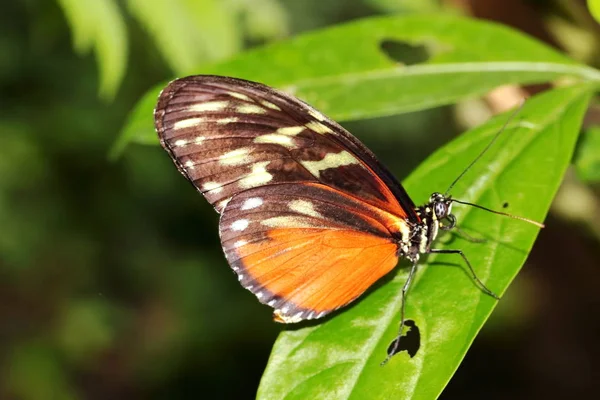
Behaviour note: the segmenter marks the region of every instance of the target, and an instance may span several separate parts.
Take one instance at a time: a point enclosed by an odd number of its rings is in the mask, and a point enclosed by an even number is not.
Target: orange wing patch
[[[234,197],[224,210],[220,222],[221,239],[226,257],[244,287],[253,292],[261,302],[274,308],[276,321],[289,323],[321,317],[353,301],[375,282],[394,268],[397,263],[398,242],[407,221],[358,200],[344,193],[318,183],[305,183],[304,185],[282,184],[269,188],[255,188]]]
[[[389,240],[366,233],[357,232],[320,229],[299,231],[295,229],[275,229],[267,234],[268,239],[257,243],[247,244],[236,254],[241,260],[240,273],[245,281],[251,282],[252,290],[263,303],[276,306],[275,319],[280,322],[297,322],[304,319],[319,318],[353,301],[378,280],[392,270],[397,263],[397,246]]]

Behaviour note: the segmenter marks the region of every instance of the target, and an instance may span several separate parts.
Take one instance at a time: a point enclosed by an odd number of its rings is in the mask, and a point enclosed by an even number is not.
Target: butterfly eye
[[[436,202],[434,206],[434,211],[438,219],[442,219],[446,217],[448,213],[448,206],[443,202]]]

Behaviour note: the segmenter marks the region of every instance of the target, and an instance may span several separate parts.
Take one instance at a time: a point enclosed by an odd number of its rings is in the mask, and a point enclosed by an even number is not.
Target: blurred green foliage
[[[279,328],[271,322],[270,312],[239,286],[221,254],[216,228],[217,216],[178,174],[165,154],[156,147],[130,146],[118,162],[107,162],[107,155],[140,98],[152,87],[183,73],[199,72],[250,47],[279,41],[289,36],[359,18],[393,12],[435,11],[440,6],[434,1],[415,2],[318,0],[175,0],[171,1],[99,0],[95,2],[24,0],[4,3],[0,21],[0,221],[0,269],[2,375],[0,399],[122,399],[253,398]],[[398,177],[403,177],[435,149],[458,132],[449,108],[439,108],[403,115],[344,124],[374,150]],[[577,255],[597,263],[597,238],[584,237],[563,247],[577,249]],[[488,338],[506,331],[506,326],[498,323]],[[571,238],[580,238],[577,228],[569,226]],[[545,267],[562,266],[558,258]],[[535,300],[529,300],[520,307],[533,307]],[[482,380],[469,378],[471,386]]]
[[[582,136],[581,143],[577,156],[575,160],[575,165],[578,176],[582,181],[592,182],[596,182],[600,181],[600,126],[596,125],[591,125],[587,130],[586,134]]]
[[[126,68],[127,52],[127,40],[124,21],[116,2],[112,0],[99,0],[87,4],[76,0],[59,0],[70,25],[73,37],[73,44],[76,51],[80,54],[84,54],[93,49],[97,55],[98,62],[101,72],[100,95],[106,98],[112,98],[121,82]]]
[[[600,22],[600,1],[596,0],[587,0],[588,6],[589,9],[591,14],[596,20]]]

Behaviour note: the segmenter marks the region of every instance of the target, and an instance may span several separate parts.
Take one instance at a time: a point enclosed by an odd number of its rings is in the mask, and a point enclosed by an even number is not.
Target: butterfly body
[[[155,113],[155,122],[161,144],[170,155],[179,170],[213,206],[220,215],[219,232],[225,256],[243,286],[255,294],[260,302],[274,308],[275,321],[290,323],[322,317],[350,303],[396,266],[400,257],[409,260],[415,268],[421,254],[431,252],[431,244],[441,230],[454,227],[450,198],[435,192],[424,206],[416,207],[402,186],[362,143],[339,125],[299,99],[261,84],[233,78],[214,76],[192,76],[174,81],[161,92]]]

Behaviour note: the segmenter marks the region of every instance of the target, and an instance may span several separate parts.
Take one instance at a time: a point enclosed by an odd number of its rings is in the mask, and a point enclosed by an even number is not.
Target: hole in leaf
[[[420,331],[418,327],[413,320],[405,320],[405,332],[401,338],[397,338],[390,343],[387,350],[388,355],[393,356],[397,354],[402,351],[406,351],[408,355],[412,358],[415,356],[420,347]],[[399,344],[395,351],[392,353],[395,343],[400,340]]]
[[[401,42],[396,40],[385,39],[381,41],[380,48],[390,59],[408,66],[425,62],[429,59],[430,55],[426,47],[422,45],[416,45],[405,42]]]

